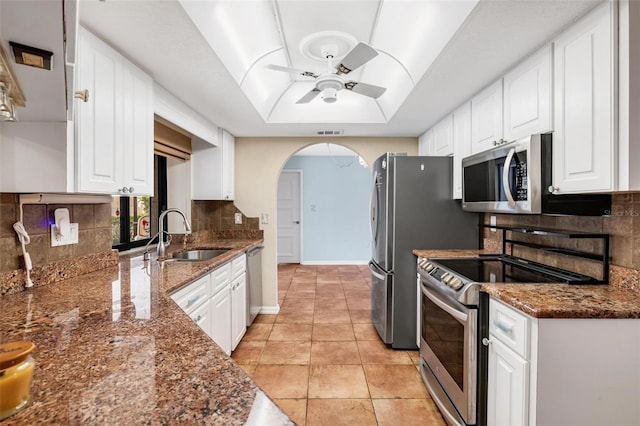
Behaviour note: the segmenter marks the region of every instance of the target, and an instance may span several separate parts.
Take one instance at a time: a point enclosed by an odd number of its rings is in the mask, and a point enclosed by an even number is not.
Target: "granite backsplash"
[[[111,218],[111,204],[101,204],[31,205],[26,203],[23,207],[23,223],[31,240],[27,247],[34,266],[32,277],[36,286],[46,284],[86,273],[117,264],[118,259],[117,252],[112,251]],[[192,201],[191,214],[192,234],[186,236],[188,243],[198,243],[219,239],[242,238],[262,238],[263,234],[259,227],[259,219],[243,216],[242,224],[235,224],[235,213],[243,213],[237,209],[232,201]],[[19,195],[11,193],[0,193],[0,296],[16,292],[15,282],[24,282],[24,264],[20,244],[12,225],[19,220]],[[50,224],[54,222],[54,211],[58,208],[68,208],[71,222],[79,224],[79,244],[51,247]],[[185,236],[178,234],[172,239],[176,243],[183,243]]]

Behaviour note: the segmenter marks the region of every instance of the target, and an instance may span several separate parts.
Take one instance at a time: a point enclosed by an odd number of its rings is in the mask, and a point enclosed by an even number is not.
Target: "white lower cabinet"
[[[212,308],[212,300],[208,299],[199,307],[193,311],[190,315],[191,319],[208,335],[211,336],[213,331]]]
[[[232,261],[231,266],[231,330],[232,350],[234,350],[240,342],[246,331],[247,325],[246,303],[247,297],[246,274],[246,255],[243,254]]]
[[[172,294],[172,298],[211,339],[228,355],[236,348],[246,331],[246,254],[242,255],[208,273]]]
[[[489,348],[488,383],[488,393],[491,397],[487,409],[487,423],[493,425],[522,425],[527,424],[528,372],[529,363],[493,337]]]
[[[230,286],[226,286],[211,298],[212,309],[212,317],[213,323],[210,336],[227,355],[230,355],[232,350],[231,319],[231,313],[232,309],[231,304]]]
[[[231,286],[231,322],[232,344],[232,351],[236,348],[245,334],[246,330],[246,289],[246,275],[244,272],[241,276],[234,279]]]
[[[533,318],[491,297],[489,317],[489,342],[487,416],[487,425],[594,425],[640,425],[640,409],[637,404],[640,391],[640,319],[544,318]]]

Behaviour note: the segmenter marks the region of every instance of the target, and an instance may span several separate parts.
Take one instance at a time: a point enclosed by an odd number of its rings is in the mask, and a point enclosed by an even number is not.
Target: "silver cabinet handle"
[[[505,333],[509,334],[512,333],[514,325],[504,320],[495,320],[493,323],[496,327]]]
[[[300,224],[300,221],[293,221],[294,224]]]
[[[482,343],[484,346],[488,346],[492,343],[491,340],[485,337],[485,338],[482,339]]]
[[[560,190],[559,189],[559,188],[552,185],[551,185],[547,188],[549,193],[554,193]]]

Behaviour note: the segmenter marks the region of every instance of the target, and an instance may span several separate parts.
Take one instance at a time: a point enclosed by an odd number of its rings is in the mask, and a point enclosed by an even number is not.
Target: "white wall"
[[[360,155],[370,166],[380,154],[390,151],[395,152],[405,152],[411,155],[418,155],[418,138],[294,138],[247,138],[237,137],[235,141],[235,196],[235,204],[246,216],[257,217],[264,213],[269,214],[269,224],[261,224],[261,228],[264,232],[263,273],[263,305],[266,311],[276,312],[277,306],[277,252],[276,248],[277,234],[277,185],[280,173],[284,165],[295,152],[309,145],[328,142],[346,146]]]

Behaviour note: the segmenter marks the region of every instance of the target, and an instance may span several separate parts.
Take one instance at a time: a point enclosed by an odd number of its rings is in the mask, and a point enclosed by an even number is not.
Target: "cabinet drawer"
[[[529,331],[529,320],[526,315],[492,298],[490,302],[489,321],[489,333],[498,339],[525,359],[529,359],[529,349],[528,345]]]
[[[210,276],[207,274],[171,295],[172,299],[188,314],[191,314],[195,308],[199,306],[210,297]]]
[[[211,336],[211,301],[209,298],[206,302],[189,314],[190,318],[209,336]]]
[[[210,273],[211,279],[212,296],[216,294],[222,289],[230,283],[231,275],[230,277],[231,266],[231,262],[229,262]]]
[[[232,260],[231,265],[231,275],[234,279],[240,275],[245,272],[246,268],[246,256],[247,255],[243,254],[242,255]]]

